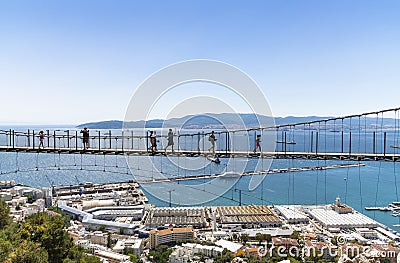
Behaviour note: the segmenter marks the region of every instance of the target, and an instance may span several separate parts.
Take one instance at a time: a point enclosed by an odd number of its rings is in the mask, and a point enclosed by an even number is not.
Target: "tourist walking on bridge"
[[[42,148],[40,147],[44,148],[44,132],[42,129],[39,133],[39,138],[40,140],[39,149]]]
[[[79,132],[82,133],[82,138],[84,149],[85,150],[89,148],[89,130],[85,127],[84,129]]]
[[[165,154],[167,149],[170,145],[172,149],[172,152],[174,152],[174,142],[173,137],[174,135],[171,128],[170,128],[168,133],[167,140],[168,140],[167,145],[165,148]]]
[[[208,139],[210,141],[211,145],[211,146],[208,150],[208,151],[212,151],[213,154],[215,154],[215,142],[217,139],[215,136],[214,131],[212,131],[211,134]]]
[[[156,135],[154,131],[150,131],[150,142],[152,154],[153,153],[157,151],[157,144]]]
[[[261,141],[261,135],[257,135],[256,137],[254,151],[253,149],[254,154],[258,148],[260,151],[261,153],[261,150],[262,152],[260,143]]]

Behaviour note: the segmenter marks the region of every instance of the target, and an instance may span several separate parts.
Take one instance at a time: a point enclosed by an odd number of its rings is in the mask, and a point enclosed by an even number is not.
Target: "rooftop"
[[[309,214],[321,223],[326,227],[331,228],[342,228],[365,227],[374,227],[379,226],[377,222],[364,215],[357,212],[352,213],[340,214],[330,209],[317,208],[309,210]]]

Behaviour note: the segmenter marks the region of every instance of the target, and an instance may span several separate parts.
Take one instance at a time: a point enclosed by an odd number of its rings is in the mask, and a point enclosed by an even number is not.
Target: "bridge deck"
[[[216,156],[223,158],[232,158],[236,157],[247,158],[286,158],[307,159],[338,160],[377,161],[381,160],[394,161],[398,161],[400,157],[400,154],[388,154],[376,153],[378,154],[366,153],[316,152],[284,152],[280,151],[272,152],[261,152],[254,153],[251,151],[224,151],[215,151]],[[17,152],[40,153],[48,153],[52,154],[56,153],[65,154],[90,154],[113,155],[134,155],[138,156],[161,155],[165,155],[164,151],[159,151],[153,154],[146,150],[140,149],[136,149],[90,148],[85,150],[81,148],[47,148],[41,149],[30,147],[24,147],[0,146],[0,152]],[[166,155],[171,156],[205,156],[210,155],[210,152],[205,151],[191,150],[176,150],[173,152],[167,151]]]

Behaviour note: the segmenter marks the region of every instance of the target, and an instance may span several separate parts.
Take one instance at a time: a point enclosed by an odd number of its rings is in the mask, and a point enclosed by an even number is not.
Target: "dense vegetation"
[[[150,252],[148,256],[151,262],[160,263],[168,263],[170,254],[172,253],[172,249],[165,245],[158,245],[155,249]]]
[[[13,223],[9,215],[9,207],[5,202],[0,200],[0,262],[11,263],[95,263],[101,263],[97,257],[87,255],[82,248],[73,244],[72,240],[64,229],[66,226],[65,218],[61,216],[50,216],[46,213],[41,212],[30,216],[22,223]]]

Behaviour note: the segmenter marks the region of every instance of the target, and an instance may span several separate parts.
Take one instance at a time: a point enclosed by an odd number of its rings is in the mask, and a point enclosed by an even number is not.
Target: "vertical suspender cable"
[[[393,157],[394,167],[394,178],[396,194],[396,201],[399,201],[398,194],[397,178],[396,173],[396,167],[395,163],[396,163],[394,158]],[[397,109],[395,112],[395,138],[396,136],[398,126],[397,115]],[[394,149],[396,149],[395,147]]]
[[[358,173],[359,187],[360,203],[361,207],[360,208],[363,214],[364,209],[363,208],[363,203],[362,188],[361,175],[361,171],[360,158],[357,158],[358,162]],[[361,151],[361,116],[359,116],[358,119],[358,153],[362,152]]]
[[[375,201],[374,205],[375,207],[377,206],[379,189],[380,180],[381,170],[381,161],[377,162],[379,163],[378,170],[376,188],[375,197]],[[378,112],[376,115],[376,122],[374,134],[373,139],[374,140],[373,147],[373,152],[376,153],[376,134],[378,133],[379,117]],[[376,211],[374,210],[373,217],[375,220],[376,215]],[[376,159],[379,157],[375,157]]]

